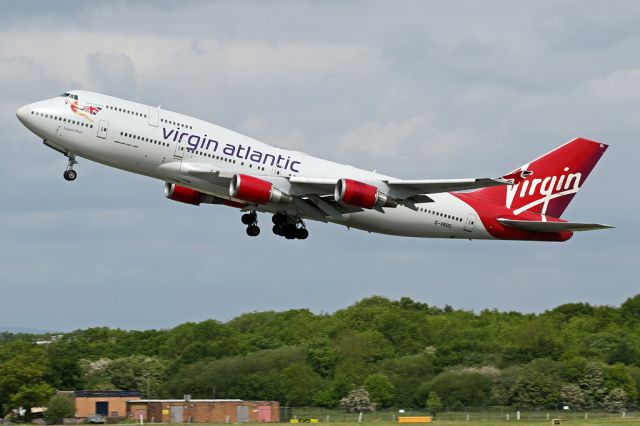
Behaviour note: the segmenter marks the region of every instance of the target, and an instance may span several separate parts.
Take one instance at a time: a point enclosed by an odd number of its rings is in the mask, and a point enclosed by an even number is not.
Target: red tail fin
[[[515,185],[485,188],[471,193],[473,197],[499,204],[503,204],[517,214],[525,210],[556,217],[560,217],[609,145],[593,141],[577,138],[536,159],[507,175],[509,177],[516,177]]]

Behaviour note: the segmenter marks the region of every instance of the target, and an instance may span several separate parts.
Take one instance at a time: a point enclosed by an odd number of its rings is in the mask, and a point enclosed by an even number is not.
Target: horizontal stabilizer
[[[498,221],[503,225],[522,230],[538,232],[562,232],[569,231],[574,232],[614,228],[613,226],[601,224],[587,223],[563,222],[552,222],[538,221],[516,220],[499,218]]]

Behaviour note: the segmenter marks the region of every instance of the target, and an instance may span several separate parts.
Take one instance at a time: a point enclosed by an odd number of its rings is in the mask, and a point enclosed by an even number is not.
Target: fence
[[[585,411],[542,409],[519,410],[509,407],[470,407],[465,409],[455,410],[442,410],[436,414],[435,420],[466,421],[501,421],[536,420],[540,421],[556,419],[567,420],[581,420],[618,419],[622,418],[635,419],[640,419],[640,410],[627,411],[622,413],[613,413],[595,410]],[[281,407],[281,422],[289,422],[292,418],[304,422],[310,422],[314,419],[321,423],[349,423],[360,422],[365,423],[388,422],[395,422],[399,416],[420,416],[431,415],[425,411],[410,410],[386,409],[368,413],[363,413],[361,417],[358,413],[349,413],[335,409],[326,409],[315,407]]]

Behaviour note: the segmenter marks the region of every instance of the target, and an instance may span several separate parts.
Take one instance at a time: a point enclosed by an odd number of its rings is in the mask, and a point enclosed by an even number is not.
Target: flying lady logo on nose
[[[81,106],[78,101],[79,100],[67,98],[65,101],[66,104],[69,104],[71,111],[75,114],[81,116],[89,121],[93,123],[93,121],[86,113],[90,115],[97,115],[97,113],[101,111],[102,107],[97,106],[93,105],[89,105]]]

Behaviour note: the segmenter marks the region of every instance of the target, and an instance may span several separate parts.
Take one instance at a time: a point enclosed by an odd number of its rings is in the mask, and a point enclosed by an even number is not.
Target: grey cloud
[[[33,310],[27,317],[17,303],[0,311],[0,324],[69,329],[91,325],[130,327],[168,327],[185,320],[224,319],[245,311],[307,306],[317,311],[333,311],[367,295],[408,296],[430,303],[476,309],[491,308],[539,311],[564,302],[619,303],[633,293],[638,234],[634,218],[639,205],[634,173],[640,152],[638,111],[640,38],[634,25],[640,9],[636,2],[615,2],[615,6],[596,2],[347,2],[92,2],[92,4],[19,2],[0,12],[0,91],[0,133],[3,143],[0,172],[0,266],[4,299],[29,300]],[[611,147],[568,210],[567,218],[618,224],[618,230],[578,235],[563,245],[405,239],[369,234],[326,224],[310,223],[311,238],[302,244],[271,236],[266,225],[259,239],[247,239],[234,208],[186,206],[163,199],[161,182],[80,160],[78,180],[71,185],[61,180],[65,158],[46,148],[14,119],[16,107],[73,87],[99,90],[203,118],[272,143],[401,177],[422,178],[489,176],[506,172],[578,135],[610,143]],[[58,306],[72,306],[76,316],[61,315]],[[142,303],[152,293],[153,303]]]
[[[114,54],[98,53],[88,54],[86,59],[87,65],[87,70],[89,77],[94,83],[96,90],[101,90],[105,92],[118,93],[122,93],[121,97],[130,98],[136,87],[136,73],[135,68],[129,56],[123,53]]]

